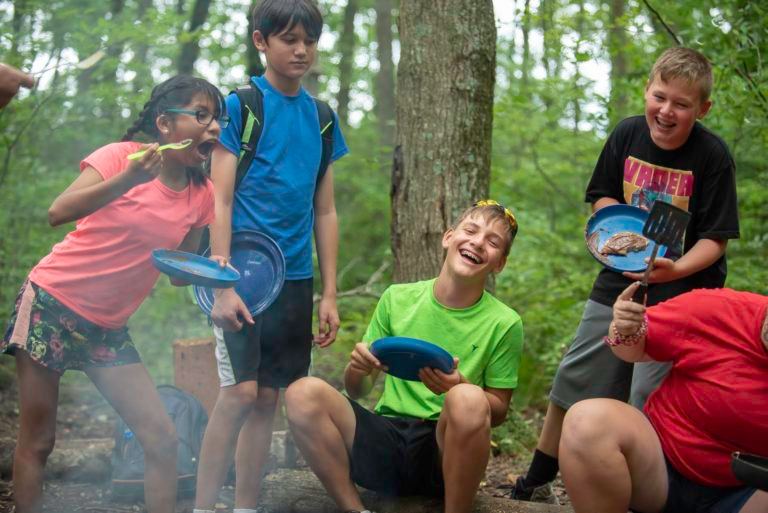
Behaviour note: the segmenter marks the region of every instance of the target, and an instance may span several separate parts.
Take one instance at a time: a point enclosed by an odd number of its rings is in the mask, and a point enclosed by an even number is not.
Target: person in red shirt
[[[730,469],[731,455],[735,450],[768,457],[768,296],[725,289],[697,289],[649,308],[630,300],[638,285],[634,283],[622,292],[613,306],[613,319],[606,342],[618,357],[629,362],[652,361],[671,361],[672,369],[665,381],[649,398],[642,412],[620,401],[609,399],[592,399],[578,402],[566,414],[559,450],[562,476],[576,513],[636,512],[761,513],[768,511],[768,493],[741,484]]]
[[[158,85],[122,141],[103,146],[81,161],[79,176],[54,200],[48,212],[51,226],[76,221],[75,228],[36,265],[21,289],[4,339],[0,343],[0,351],[16,356],[20,409],[19,432],[13,463],[14,495],[17,513],[38,513],[41,509],[43,470],[54,445],[60,376],[68,369],[83,370],[132,430],[145,452],[145,499],[149,513],[172,513],[175,509],[177,481],[176,466],[177,441],[173,425],[129,335],[125,323],[150,292],[159,274],[150,261],[153,248],[197,249],[203,229],[214,217],[213,185],[202,169],[218,139],[224,99],[216,87],[201,79],[180,74]],[[181,150],[159,150],[159,145],[191,138],[191,145]],[[144,144],[132,140],[141,131],[154,143]],[[146,152],[134,161],[127,156],[142,149]]]

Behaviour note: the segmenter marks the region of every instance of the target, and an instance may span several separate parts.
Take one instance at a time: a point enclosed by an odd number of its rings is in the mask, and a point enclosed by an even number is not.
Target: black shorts
[[[681,474],[667,461],[667,466],[669,489],[666,505],[662,513],[738,513],[755,492],[755,488],[745,486],[721,488],[703,485],[693,482]]]
[[[256,381],[261,385],[273,388],[283,388],[309,373],[312,342],[313,283],[312,278],[303,280],[286,280],[276,300],[260,315],[254,318],[254,325],[246,325],[238,332],[226,332],[215,326],[214,333],[216,340],[216,355],[221,386],[229,386],[248,381]]]
[[[356,419],[356,427],[350,463],[351,479],[360,486],[384,494],[397,496],[420,495],[442,497],[444,493],[444,484],[441,463],[441,457],[436,438],[437,422],[410,418],[388,417],[378,415],[366,409],[350,399]]]

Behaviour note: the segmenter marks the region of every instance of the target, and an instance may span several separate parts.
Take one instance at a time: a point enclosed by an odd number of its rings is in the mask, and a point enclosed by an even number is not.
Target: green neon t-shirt
[[[478,302],[468,308],[454,309],[443,306],[435,299],[433,291],[435,279],[425,281],[393,285],[384,292],[377,306],[363,339],[366,344],[387,336],[401,336],[422,339],[440,346],[459,359],[459,371],[470,382],[481,387],[512,389],[517,386],[519,364],[523,341],[522,320],[518,314],[486,291]],[[443,407],[445,395],[436,395],[420,382],[407,381],[385,374],[384,391],[375,408],[376,414],[437,420]]]

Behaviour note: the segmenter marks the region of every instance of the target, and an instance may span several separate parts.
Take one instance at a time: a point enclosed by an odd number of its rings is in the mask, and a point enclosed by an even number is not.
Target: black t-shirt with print
[[[585,201],[592,203],[604,197],[612,198],[622,203],[649,209],[655,199],[660,199],[689,211],[692,216],[686,232],[683,247],[676,252],[686,252],[700,239],[730,239],[739,237],[739,232],[734,163],[726,144],[716,135],[697,122],[688,139],[681,147],[674,150],[663,150],[653,143],[644,115],[623,119],[610,135],[601,153],[586,191]],[[676,281],[649,285],[648,304],[652,305],[695,288],[715,288],[724,286],[727,271],[725,255],[703,270]],[[603,268],[594,283],[590,299],[610,307],[631,281],[619,273]],[[675,250],[671,250],[667,256],[674,257]]]

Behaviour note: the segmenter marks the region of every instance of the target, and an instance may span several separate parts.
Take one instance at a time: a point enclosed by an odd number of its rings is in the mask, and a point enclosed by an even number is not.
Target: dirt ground
[[[112,437],[116,415],[88,383],[68,383],[62,388],[57,427],[57,440]],[[112,502],[108,475],[100,482],[70,482],[58,480],[48,480],[45,485],[45,513],[138,513],[144,511],[143,505]],[[514,458],[504,455],[492,456],[487,469],[486,477],[481,486],[480,493],[495,496],[505,496],[509,491],[508,487],[520,473],[524,471],[528,462],[527,458]],[[0,389],[0,439],[6,438],[15,439],[17,430],[18,410],[15,385],[7,382]],[[9,466],[7,460],[0,468],[0,513],[13,512],[12,491]],[[233,492],[231,487],[224,487],[216,512],[231,512]],[[177,506],[177,513],[192,513],[192,499],[181,499]],[[568,503],[562,483],[558,480],[554,489],[562,504]]]

